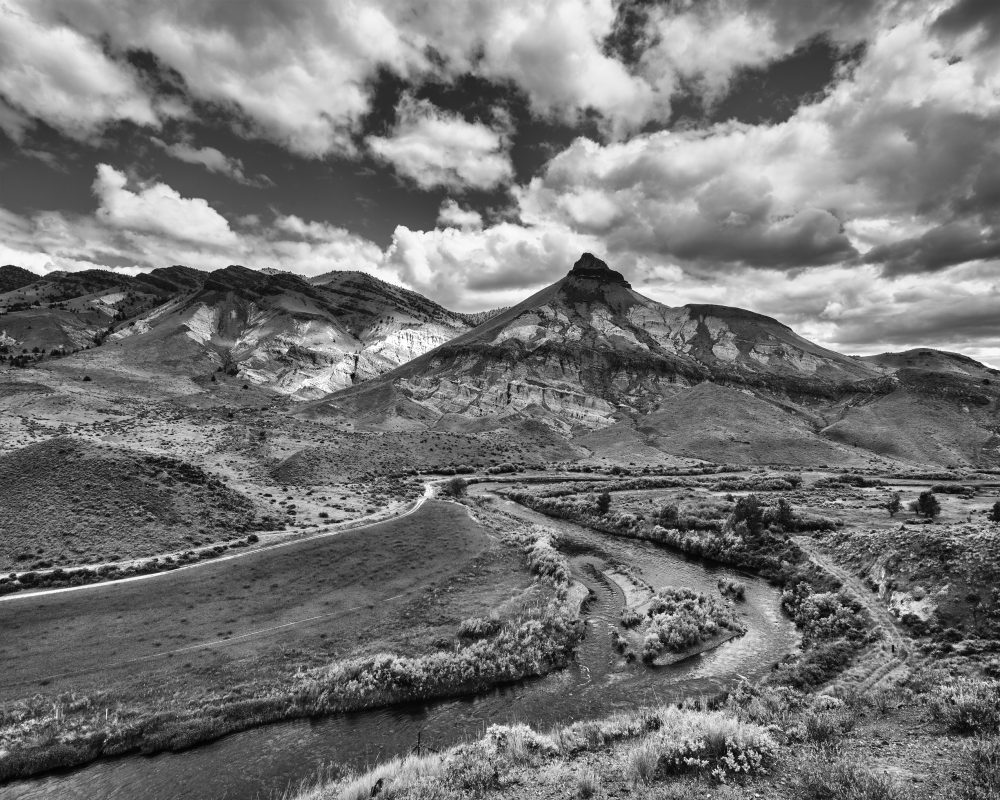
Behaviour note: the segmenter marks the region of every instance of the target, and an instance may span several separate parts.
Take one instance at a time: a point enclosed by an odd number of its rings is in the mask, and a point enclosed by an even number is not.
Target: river
[[[184,752],[103,760],[74,771],[14,783],[0,788],[2,800],[89,800],[100,798],[159,800],[194,798],[201,800],[263,800],[312,777],[323,763],[335,762],[363,766],[412,749],[420,735],[423,746],[440,748],[477,735],[493,723],[524,722],[541,729],[580,719],[599,717],[618,710],[716,693],[742,678],[758,679],[797,644],[797,632],[780,610],[780,593],[764,581],[690,559],[648,542],[608,536],[565,522],[548,519],[506,501],[498,501],[502,508],[528,522],[537,521],[555,529],[576,577],[592,590],[593,598],[586,608],[587,634],[573,663],[564,670],[468,698],[445,700],[306,721],[280,723],[242,732]],[[656,588],[672,584],[714,594],[719,578],[739,579],[747,585],[746,601],[737,605],[749,632],[708,652],[669,667],[655,668],[626,663],[611,647],[609,627],[617,624],[623,601],[620,590],[605,581],[595,569],[616,562],[629,564]]]

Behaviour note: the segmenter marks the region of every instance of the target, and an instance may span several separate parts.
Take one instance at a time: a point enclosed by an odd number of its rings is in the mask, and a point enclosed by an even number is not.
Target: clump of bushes
[[[963,755],[967,766],[967,778],[962,788],[961,800],[996,800],[1000,795],[1000,741],[995,738],[982,738],[967,747]]]
[[[738,601],[744,601],[746,594],[746,584],[740,581],[721,579],[718,582],[718,587],[722,595]]]
[[[468,483],[465,479],[456,476],[445,482],[441,487],[442,494],[447,497],[458,498],[465,496],[467,491]]]
[[[775,677],[801,689],[820,685],[841,671],[875,636],[869,615],[862,605],[852,597],[838,592],[816,592],[810,583],[802,581],[791,589],[785,590],[782,595],[782,606],[802,632],[802,655],[782,664]]]
[[[1000,732],[1000,681],[994,680],[985,681],[965,678],[939,687],[931,703],[931,707],[934,718],[943,722],[951,731],[962,734],[994,735]]]
[[[902,800],[904,793],[899,784],[889,776],[880,774],[842,758],[831,759],[827,752],[807,756],[799,765],[793,778],[795,797],[804,800]]]
[[[671,709],[661,715],[662,724],[659,730],[629,752],[626,759],[626,772],[636,784],[648,785],[677,774],[696,773],[708,775],[721,782],[735,778],[751,777],[765,773],[775,760],[778,746],[763,727],[743,722],[718,712],[695,712],[677,709]]]
[[[653,596],[647,611],[648,622],[643,643],[642,659],[652,662],[666,650],[681,652],[713,638],[726,631],[741,633],[746,631],[728,608],[715,599],[686,588],[667,587],[660,590]]]

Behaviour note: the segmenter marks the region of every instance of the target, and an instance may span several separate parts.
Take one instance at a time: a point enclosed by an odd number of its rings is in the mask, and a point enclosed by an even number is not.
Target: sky
[[[0,0],[0,261],[42,272],[102,267],[131,273],[179,263],[206,270],[234,264],[314,275],[337,269],[361,269],[463,312],[510,305],[563,276],[582,251],[591,251],[625,274],[636,289],[660,302],[732,304],[776,317],[806,337],[846,353],[866,354],[924,346],[959,351],[1000,368],[1000,4],[994,0],[297,0]]]

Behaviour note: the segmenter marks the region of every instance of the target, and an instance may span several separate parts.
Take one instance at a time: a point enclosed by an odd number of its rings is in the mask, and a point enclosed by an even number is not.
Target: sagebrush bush
[[[991,680],[960,679],[939,687],[932,698],[931,709],[934,717],[943,722],[951,730],[957,733],[968,734],[993,735],[1000,732],[1000,681]]]
[[[765,729],[758,725],[743,722],[731,716],[718,712],[702,712],[670,708],[661,713],[662,728],[630,750],[627,760],[627,773],[635,782],[647,784],[670,775],[692,772],[706,774],[719,781],[762,774],[771,766],[777,753],[777,745]]]
[[[962,756],[967,766],[967,779],[964,783],[961,796],[962,800],[1000,800],[1000,740],[993,738],[983,738],[967,746]]]
[[[880,774],[844,759],[832,759],[825,752],[810,756],[797,766],[793,780],[795,800],[903,800],[904,794],[898,783],[887,775]]]

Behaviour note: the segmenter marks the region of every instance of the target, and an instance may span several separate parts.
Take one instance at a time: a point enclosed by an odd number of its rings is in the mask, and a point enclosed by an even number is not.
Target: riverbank
[[[941,687],[922,690],[906,687],[839,698],[744,684],[709,704],[688,702],[682,707],[651,706],[542,731],[523,725],[493,725],[481,737],[439,753],[419,753],[392,759],[372,769],[342,773],[282,795],[287,800],[363,800],[374,795],[412,800],[456,800],[470,796],[523,800],[641,796],[666,800],[747,800],[764,797],[780,800],[812,798],[865,798],[869,800],[936,800],[947,795],[970,800],[995,797],[1000,789],[1000,776],[994,768],[1000,755],[998,741],[965,735],[953,725],[955,714],[940,716]]]
[[[59,678],[62,692],[7,704],[0,714],[0,780],[7,781],[52,770],[79,766],[101,757],[179,750],[252,727],[290,719],[316,717],[398,703],[481,692],[490,686],[543,674],[566,663],[579,636],[580,589],[571,585],[568,569],[540,532],[504,542],[470,519],[464,507],[436,502],[406,525],[389,523],[355,536],[365,550],[345,538],[328,541],[320,569],[323,585],[340,594],[322,604],[334,609],[292,625],[260,630],[260,636],[284,638],[305,631],[327,645],[289,663],[287,647],[279,647],[267,669],[247,675],[247,661],[256,667],[255,646],[233,664],[243,679],[235,682],[233,672],[209,672],[212,681],[176,695],[170,689],[200,672],[188,659],[200,653],[214,660],[218,650],[247,647],[240,634],[163,653],[156,647],[146,660],[132,665],[141,675],[167,670],[161,690],[109,674],[110,664],[94,673]],[[485,614],[495,625],[486,636],[463,636],[460,620]],[[86,692],[70,687],[93,686],[101,680],[119,680],[119,689]],[[322,661],[323,652],[337,653],[339,643],[355,650],[356,656]],[[218,574],[230,586],[246,577],[233,571]],[[381,650],[390,635],[401,645],[392,655]],[[189,623],[189,617],[164,615],[173,624]],[[303,561],[290,565],[303,583]],[[23,664],[18,668],[39,675],[38,667]],[[268,578],[275,576],[277,564],[268,563]],[[64,598],[47,596],[44,607]],[[340,631],[329,645],[327,631]],[[32,634],[17,623],[26,641]],[[119,597],[109,610],[121,607]],[[316,559],[310,550],[301,557]]]

